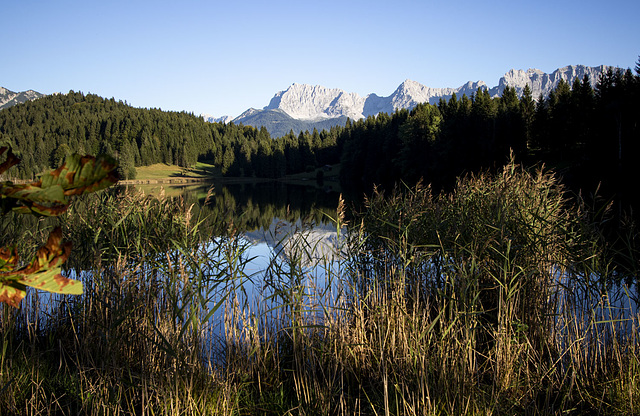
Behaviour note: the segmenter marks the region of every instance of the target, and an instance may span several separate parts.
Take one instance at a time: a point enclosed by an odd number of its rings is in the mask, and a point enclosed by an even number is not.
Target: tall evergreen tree
[[[532,142],[533,132],[532,132],[535,113],[535,102],[533,99],[531,89],[528,84],[524,87],[522,95],[520,99],[520,111],[522,115],[524,127],[524,138],[526,145],[527,151],[531,150],[532,146]]]

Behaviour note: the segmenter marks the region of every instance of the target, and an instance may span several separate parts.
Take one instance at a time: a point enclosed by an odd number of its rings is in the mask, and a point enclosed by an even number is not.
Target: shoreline
[[[115,185],[161,185],[165,184],[170,185],[181,185],[203,183],[224,183],[228,184],[241,183],[260,183],[274,181],[274,179],[264,178],[243,178],[239,177],[219,178],[210,177],[206,178],[199,178],[178,177],[174,178],[145,179],[119,180]]]
[[[317,186],[316,181],[311,179],[290,177],[275,178],[239,177],[206,177],[202,178],[182,177],[147,179],[138,179],[120,180],[113,185],[116,186],[145,185],[171,185],[175,186],[201,184],[211,183],[220,184],[245,184],[258,183],[279,182],[293,185],[310,186]],[[37,179],[28,180],[22,179],[8,179],[14,184],[28,184],[36,182]],[[326,182],[340,188],[336,181],[334,185],[330,179],[325,181]]]

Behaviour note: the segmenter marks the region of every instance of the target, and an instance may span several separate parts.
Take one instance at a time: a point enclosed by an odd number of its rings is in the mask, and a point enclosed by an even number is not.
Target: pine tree
[[[535,115],[535,103],[532,96],[532,92],[528,84],[524,87],[522,95],[520,99],[520,111],[522,115],[524,126],[524,137],[526,145],[527,150],[531,150],[533,144],[532,141],[532,135],[533,123]]]

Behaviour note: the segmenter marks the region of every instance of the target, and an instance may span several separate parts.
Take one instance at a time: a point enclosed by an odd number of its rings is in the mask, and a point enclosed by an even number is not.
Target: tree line
[[[420,104],[411,110],[400,110],[391,115],[383,114],[348,123],[341,134],[343,141],[341,177],[344,183],[367,189],[374,185],[392,185],[401,180],[410,184],[422,179],[437,189],[450,189],[461,174],[503,166],[508,161],[512,152],[516,160],[528,166],[543,163],[561,173],[566,182],[579,188],[593,190],[599,182],[612,193],[621,194],[620,186],[625,183],[624,178],[638,178],[640,154],[640,60],[634,71],[610,70],[598,79],[594,88],[589,78],[577,79],[571,85],[563,81],[547,96],[535,100],[528,85],[519,98],[514,88],[507,87],[500,97],[492,98],[485,88],[469,97],[453,95],[449,100],[441,99],[437,105]]]
[[[290,132],[282,137],[272,138],[266,129],[231,123],[209,123],[190,113],[134,108],[124,102],[79,92],[52,95],[0,111],[0,141],[9,144],[23,159],[13,177],[33,178],[35,174],[57,165],[67,153],[112,154],[120,161],[120,173],[122,178],[135,178],[136,167],[160,163],[191,167],[198,161],[207,161],[217,166],[223,175],[278,178],[288,174],[314,170],[328,164],[341,163],[341,177],[343,186],[369,190],[373,185],[390,186],[400,181],[413,183],[421,179],[439,189],[450,189],[461,174],[504,165],[512,151],[517,160],[528,165],[542,162],[558,170],[567,181],[593,188],[599,181],[618,193],[622,179],[639,177],[637,160],[640,155],[640,137],[638,129],[640,114],[640,59],[634,71],[610,70],[598,79],[594,88],[588,78],[577,79],[570,85],[563,81],[546,97],[533,97],[528,86],[519,98],[515,89],[507,87],[500,97],[490,97],[486,88],[469,96],[454,96],[435,105],[423,103],[410,110],[399,110],[392,114],[383,113],[320,131]]]
[[[96,95],[71,91],[67,94],[54,94],[0,111],[0,142],[8,144],[22,158],[22,163],[10,173],[13,178],[32,179],[37,174],[58,165],[68,153],[113,154],[120,162],[120,174],[123,179],[135,179],[136,167],[160,163],[190,167],[200,160],[212,163],[219,167],[223,175],[278,178],[286,174],[299,172],[337,161],[335,129],[294,134],[293,131],[278,139],[272,139],[266,129],[231,123],[207,123],[202,118],[186,112],[169,112],[158,109],[143,109],[131,107],[125,102],[102,98]]]

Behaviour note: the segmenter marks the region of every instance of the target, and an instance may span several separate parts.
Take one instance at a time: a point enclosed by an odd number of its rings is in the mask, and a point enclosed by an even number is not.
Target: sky
[[[569,65],[610,65],[634,69],[640,55],[640,0],[462,1],[401,0],[337,1],[229,0],[225,1],[175,0],[74,1],[56,0],[1,0],[0,86],[16,92],[32,89],[45,94],[74,90],[121,100],[138,107],[236,117],[249,108],[263,108],[277,92],[287,89],[293,83],[317,85],[368,95],[389,96],[407,78],[430,87],[458,87],[469,81],[484,81],[492,88],[508,70],[536,68],[548,72]]]

